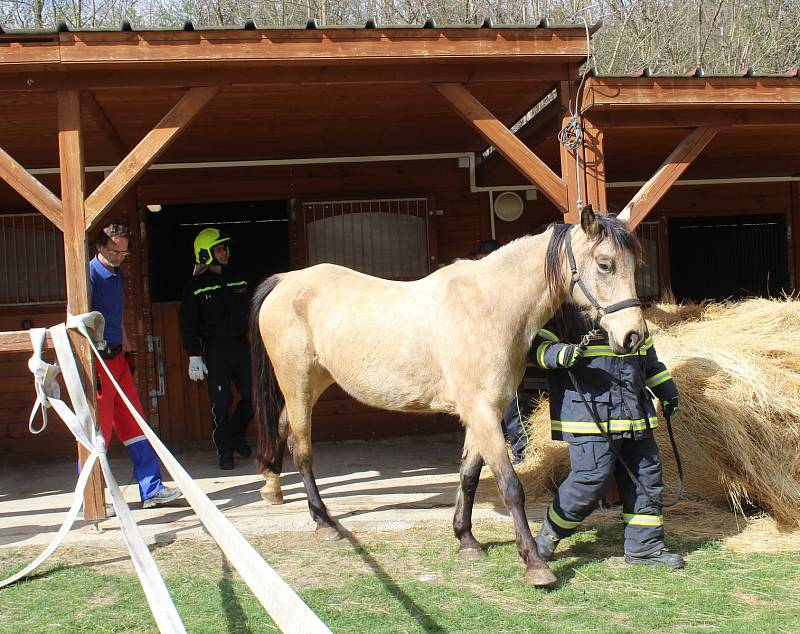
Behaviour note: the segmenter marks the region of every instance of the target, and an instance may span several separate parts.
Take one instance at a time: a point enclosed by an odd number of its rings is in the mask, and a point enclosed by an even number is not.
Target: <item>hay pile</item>
[[[661,305],[648,316],[659,356],[670,369],[681,391],[681,406],[673,424],[686,478],[686,497],[720,503],[728,500],[739,512],[754,507],[765,510],[782,528],[800,528],[800,302],[796,299],[773,300],[755,299],[741,302],[670,309]],[[547,497],[569,469],[565,444],[550,442],[547,403],[543,402],[530,418],[531,448],[519,471],[528,496]],[[663,421],[657,435],[669,489],[676,479],[674,461]]]

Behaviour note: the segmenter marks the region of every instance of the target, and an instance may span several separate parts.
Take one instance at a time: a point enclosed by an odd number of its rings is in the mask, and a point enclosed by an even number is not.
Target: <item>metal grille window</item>
[[[0,240],[2,244],[2,271],[0,271],[0,305],[24,305],[60,302],[66,301],[66,282],[63,240],[61,232],[41,214],[0,215]]]
[[[311,202],[302,204],[306,230],[307,260],[309,265],[326,262],[342,265],[364,273],[388,279],[403,280],[417,279],[429,274],[428,223],[428,200],[422,198]]]
[[[642,246],[643,262],[637,267],[636,276],[636,287],[639,298],[644,301],[657,301],[660,297],[659,239],[659,222],[643,222],[637,228],[635,232]]]

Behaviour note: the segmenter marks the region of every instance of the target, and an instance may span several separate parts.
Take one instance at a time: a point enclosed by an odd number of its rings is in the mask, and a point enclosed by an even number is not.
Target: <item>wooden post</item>
[[[58,91],[58,131],[66,277],[67,295],[67,311],[75,315],[90,311],[88,265],[88,250],[84,209],[85,191],[83,145],[82,141],[80,96],[77,90]],[[70,330],[70,336],[86,393],[92,408],[96,413],[95,375],[89,343],[79,334]],[[106,518],[104,498],[104,486],[99,464],[96,464],[84,494],[84,518],[88,520],[101,520]],[[79,444],[79,460],[82,467],[89,453]]]
[[[585,202],[592,205],[595,211],[602,212],[608,212],[606,193],[606,173],[604,155],[604,135],[602,130],[595,126],[590,118],[584,117],[584,131],[583,174],[585,178]]]
[[[659,217],[658,238],[659,267],[660,287],[660,298],[662,302],[667,298],[674,300],[674,295],[671,284],[671,263],[669,245],[668,219],[664,216]]]
[[[577,203],[578,183],[578,171],[576,165],[575,150],[571,150],[559,142],[561,173],[561,179],[566,187],[567,206],[565,211],[564,222],[574,224],[579,224],[580,216]],[[557,89],[558,97],[562,112],[561,121],[561,130],[571,122],[570,107],[575,108],[574,97],[571,93],[573,83],[569,81],[560,81]],[[582,204],[586,203],[585,196],[582,196]]]
[[[800,184],[793,180],[790,184],[790,233],[791,237],[790,254],[793,264],[790,270],[793,278],[791,281],[795,293],[800,287]]]

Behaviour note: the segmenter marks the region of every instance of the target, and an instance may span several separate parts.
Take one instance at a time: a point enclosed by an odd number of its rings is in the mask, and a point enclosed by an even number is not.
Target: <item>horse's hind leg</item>
[[[466,559],[475,559],[484,555],[480,544],[472,534],[472,512],[475,494],[478,486],[483,460],[472,439],[468,429],[465,439],[460,470],[460,485],[458,491],[453,522],[454,532],[460,543],[459,554]]]
[[[264,470],[262,474],[266,481],[260,492],[262,499],[271,504],[276,505],[283,504],[284,500],[282,494],[280,483],[280,478],[284,454],[286,448],[288,432],[288,415],[285,406],[281,412],[278,423],[278,433],[277,448],[274,461],[269,469]]]
[[[301,389],[292,394],[285,393],[288,418],[288,425],[294,440],[294,448],[292,452],[294,463],[302,478],[306,490],[310,514],[317,525],[317,529],[327,539],[341,539],[336,523],[330,516],[320,496],[313,471],[313,449],[311,443],[311,414],[313,406],[321,394],[333,381],[325,372],[311,372],[308,376],[308,380],[311,384],[305,389]]]
[[[474,407],[464,419],[481,454],[495,477],[499,491],[514,522],[518,552],[526,565],[525,579],[537,587],[550,585],[557,580],[544,561],[539,557],[527,519],[524,506],[525,502],[524,490],[511,464],[499,422],[501,411],[488,405]]]

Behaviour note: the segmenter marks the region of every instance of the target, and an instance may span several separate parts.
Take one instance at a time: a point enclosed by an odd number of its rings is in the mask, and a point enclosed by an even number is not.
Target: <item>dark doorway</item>
[[[789,288],[787,236],[785,215],[780,214],[704,218],[682,218],[669,220],[669,236],[672,285],[677,301],[691,300],[737,298],[757,296],[777,296]]]
[[[156,302],[179,301],[186,281],[191,278],[194,260],[193,243],[195,236],[204,228],[215,227],[231,237],[231,263],[250,281],[251,287],[273,273],[286,271],[290,268],[288,226],[288,203],[284,201],[263,201],[259,202],[171,205],[164,205],[159,213],[148,213],[147,227],[151,301]]]

